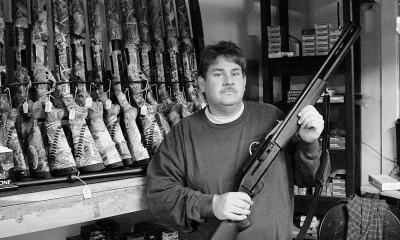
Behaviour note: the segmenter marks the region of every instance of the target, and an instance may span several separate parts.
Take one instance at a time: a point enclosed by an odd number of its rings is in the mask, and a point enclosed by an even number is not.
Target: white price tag
[[[147,114],[147,106],[143,105],[140,109],[140,114],[144,116],[148,115]]]
[[[202,109],[206,107],[207,105],[207,104],[203,102],[201,105],[201,107]]]
[[[24,113],[28,113],[28,108],[29,106],[27,102],[24,102],[23,105],[23,111]]]
[[[51,112],[52,110],[53,105],[52,105],[51,101],[46,101],[45,106],[45,112]]]
[[[92,107],[92,103],[93,101],[91,97],[88,97],[86,98],[85,107],[91,108]]]
[[[111,100],[108,99],[107,101],[106,99],[105,108],[107,110],[111,109],[112,104]]]
[[[69,112],[69,119],[71,120],[75,119],[75,110],[73,109],[72,108]]]
[[[91,197],[91,190],[86,184],[85,187],[83,189],[83,195],[84,199],[90,199]]]

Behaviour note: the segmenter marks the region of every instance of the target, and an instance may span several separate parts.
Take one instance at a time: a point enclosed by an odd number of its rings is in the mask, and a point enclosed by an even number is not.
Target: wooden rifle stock
[[[324,63],[314,77],[307,85],[298,98],[293,107],[286,117],[271,131],[257,149],[256,153],[251,156],[250,163],[246,169],[242,178],[238,191],[246,193],[253,197],[261,190],[258,184],[272,162],[278,154],[287,144],[298,128],[297,120],[299,111],[308,105],[314,105],[317,101],[325,89],[327,84],[326,80],[336,68],[342,60],[359,35],[362,28],[351,21],[346,27],[338,40],[331,50]],[[246,219],[240,222],[228,221],[222,221],[211,238],[211,240],[219,240],[236,239],[237,233],[247,228],[250,224],[250,220]]]

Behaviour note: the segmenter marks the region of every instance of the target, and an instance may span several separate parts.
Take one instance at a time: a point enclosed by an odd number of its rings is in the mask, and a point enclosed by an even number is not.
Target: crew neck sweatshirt
[[[181,120],[166,137],[147,168],[146,192],[147,205],[155,217],[177,230],[189,231],[188,239],[209,239],[217,227],[220,221],[214,216],[212,208],[212,199],[215,194],[221,194],[232,191],[237,191],[244,168],[250,158],[249,147],[253,142],[261,142],[283,116],[282,112],[274,106],[268,104],[249,102],[245,101],[243,113],[234,121],[224,124],[215,124],[208,119],[203,109]],[[239,233],[238,239],[291,239],[292,232],[293,206],[293,193],[295,178],[303,185],[314,183],[314,177],[319,165],[320,147],[318,142],[309,144],[295,139],[297,143],[285,151],[280,152],[271,165],[262,179],[262,189],[253,199],[254,203],[249,218],[252,223],[249,228]]]

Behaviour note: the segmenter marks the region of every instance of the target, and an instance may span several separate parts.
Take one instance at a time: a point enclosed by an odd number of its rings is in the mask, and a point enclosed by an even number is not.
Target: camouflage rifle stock
[[[69,52],[70,48],[70,25],[68,9],[68,0],[53,0],[52,3],[53,23],[54,27],[54,34],[56,61],[57,68],[56,70],[56,74],[59,81],[66,84],[58,84],[55,92],[54,93],[55,98],[54,103],[55,106],[62,106],[62,97],[72,97],[69,84],[70,80],[71,69],[70,54]]]
[[[1,123],[2,123],[1,127],[3,132],[2,139],[4,146],[13,150],[14,173],[15,179],[19,180],[30,176],[30,173],[28,163],[23,153],[21,143],[18,136],[16,129],[15,123],[17,119],[18,115],[18,110],[11,107],[11,103],[7,93],[0,94],[1,118]]]
[[[104,162],[96,145],[93,137],[90,132],[86,122],[86,118],[88,114],[88,110],[86,107],[80,106],[76,103],[72,97],[64,97],[63,100],[65,105],[69,112],[69,126],[71,130],[73,146],[74,146],[74,157],[78,170],[82,172],[88,172],[99,171],[105,168]]]
[[[42,135],[38,121],[38,119],[41,115],[43,111],[42,104],[38,101],[34,102],[29,100],[29,111],[30,119],[32,127],[29,136],[27,140],[28,159],[30,166],[31,174],[36,178],[51,178],[50,171],[50,166],[48,160],[47,148],[44,143]]]
[[[89,126],[90,132],[91,132],[97,147],[104,161],[106,168],[119,168],[124,166],[122,159],[106,126],[103,119],[103,106],[102,102],[94,102],[88,113]]]
[[[61,123],[64,113],[63,109],[53,107],[46,112],[46,131],[48,139],[49,154],[48,157],[49,162],[52,175],[57,176],[72,174],[77,172],[77,166],[70,147],[67,140],[64,130],[62,127]]]

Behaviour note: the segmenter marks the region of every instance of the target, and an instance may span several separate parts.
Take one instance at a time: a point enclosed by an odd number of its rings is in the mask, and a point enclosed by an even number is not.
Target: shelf
[[[296,76],[315,75],[326,59],[326,56],[308,56],[304,57],[292,57],[276,58],[272,58],[268,59],[269,67],[271,71],[271,76]],[[345,72],[344,64],[342,62],[332,74],[344,74]]]
[[[399,190],[389,191],[381,191],[381,190],[370,183],[366,184],[361,186],[361,192],[365,192],[374,194],[378,194],[384,196],[393,198],[398,199],[400,199],[400,192]]]
[[[83,199],[83,193],[84,183],[76,184],[72,187],[36,192],[5,196],[0,198],[0,238],[7,237],[39,231],[76,224],[143,210],[147,208],[144,197],[145,181],[145,176],[137,176],[124,179],[109,181],[99,183],[87,184],[91,191],[91,198],[87,199]]]

